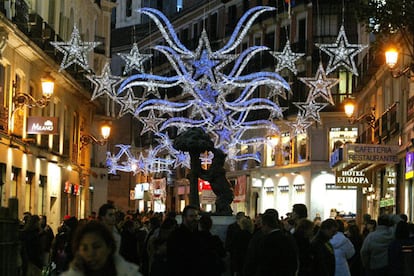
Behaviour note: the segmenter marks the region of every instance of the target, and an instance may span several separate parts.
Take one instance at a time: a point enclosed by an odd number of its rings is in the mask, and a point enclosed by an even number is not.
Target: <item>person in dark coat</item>
[[[213,224],[211,217],[208,215],[203,215],[199,221],[199,231],[201,248],[200,249],[202,255],[200,257],[201,264],[200,265],[203,269],[205,275],[215,276],[219,276],[225,271],[226,267],[225,268],[224,258],[226,254],[223,243],[220,238],[216,235],[214,235],[210,232]]]
[[[176,229],[177,225],[176,220],[168,216],[162,223],[159,229],[158,235],[154,235],[150,238],[148,242],[149,264],[149,276],[163,276],[168,275],[169,269],[167,259],[167,241],[171,233]]]
[[[242,275],[243,267],[245,263],[246,256],[249,243],[251,239],[254,228],[254,224],[249,217],[243,217],[238,222],[241,230],[235,233],[231,251],[230,251],[232,259],[233,271],[237,276]]]
[[[78,224],[77,218],[73,216],[68,216],[63,222],[62,226],[58,230],[58,232],[52,244],[51,261],[56,264],[56,268],[57,274],[67,270],[69,267],[69,263],[73,260],[74,256],[72,250],[72,238]]]
[[[413,240],[409,238],[410,231],[410,227],[408,223],[400,220],[396,227],[395,234],[395,238],[390,244],[388,248],[388,256],[389,272],[388,272],[390,276],[402,276],[408,274],[404,274],[405,265],[409,265],[404,263],[405,259],[404,253],[409,247],[412,251],[414,245]]]
[[[311,242],[311,252],[312,262],[311,275],[326,276],[335,276],[335,259],[334,250],[332,246],[329,241],[334,236],[337,231],[338,227],[336,221],[332,219],[328,219],[323,221],[318,232]]]
[[[310,251],[310,244],[312,237],[313,239],[314,223],[307,219],[302,219],[297,225],[293,236],[295,240],[298,247],[299,255],[299,265],[298,276],[310,276],[311,271],[312,261]]]
[[[139,264],[138,248],[138,241],[134,226],[134,222],[131,220],[126,220],[124,224],[121,232],[121,236],[120,255],[127,261],[132,263]]]
[[[23,230],[20,234],[20,240],[22,245],[22,249],[21,253],[23,264],[23,275],[32,275],[31,272],[35,275],[41,272],[43,265],[43,255],[40,238],[40,218],[36,215],[31,215],[28,219],[24,226]]]
[[[51,249],[53,240],[54,240],[54,235],[53,231],[49,225],[47,223],[47,217],[45,216],[41,216],[40,219],[40,241],[42,249],[43,266],[45,266],[49,264],[50,254]]]
[[[256,229],[258,229],[254,234],[249,242],[244,263],[243,270],[243,276],[252,276],[256,275],[256,272],[258,268],[259,256],[261,249],[261,243],[264,236],[264,232],[262,230],[262,218],[265,213],[271,215],[278,221],[279,217],[277,210],[273,209],[267,209],[264,214],[261,214],[259,216],[260,219]]]
[[[236,215],[236,221],[230,224],[227,229],[225,241],[225,248],[228,253],[229,251],[230,257],[230,265],[231,275],[234,275],[236,269],[236,265],[235,256],[231,253],[235,251],[233,243],[235,239],[234,238],[237,233],[241,231],[239,223],[240,219],[244,218],[246,213],[242,212],[238,212]]]
[[[360,254],[360,250],[362,246],[363,240],[363,238],[360,230],[357,224],[349,224],[348,229],[346,233],[347,237],[349,238],[355,249],[355,254],[350,258],[349,263],[350,271],[352,276],[359,276],[363,274],[363,269]]]
[[[262,230],[264,234],[260,246],[257,271],[255,275],[260,276],[274,276],[278,275],[291,276],[295,276],[298,266],[298,252],[295,240],[294,239],[291,234],[283,230],[279,221],[273,214],[264,214],[262,217]]]
[[[182,216],[182,224],[172,232],[167,241],[167,259],[169,270],[169,276],[204,276],[204,268],[199,265],[201,252],[200,251],[200,240],[198,230],[198,221],[199,211],[197,207],[189,205],[183,209]]]

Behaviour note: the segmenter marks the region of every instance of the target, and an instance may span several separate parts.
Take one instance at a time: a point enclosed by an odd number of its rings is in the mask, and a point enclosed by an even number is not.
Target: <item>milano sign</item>
[[[28,117],[27,126],[27,133],[30,134],[36,134],[53,135],[57,135],[59,134],[58,123],[58,118],[56,117]]]

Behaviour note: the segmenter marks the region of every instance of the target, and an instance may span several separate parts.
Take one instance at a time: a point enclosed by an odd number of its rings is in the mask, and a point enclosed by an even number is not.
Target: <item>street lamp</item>
[[[54,78],[48,73],[43,77],[41,78],[42,88],[42,96],[40,99],[36,99],[31,95],[27,93],[18,92],[13,98],[13,102],[16,109],[21,109],[26,106],[30,108],[36,107],[43,108],[47,106],[53,93],[54,89]],[[13,88],[15,92],[17,85],[13,80]]]
[[[101,126],[101,133],[102,139],[99,139],[90,134],[82,135],[80,139],[81,145],[81,150],[86,146],[89,144],[90,144],[94,143],[99,145],[102,146],[106,144],[110,135],[111,127],[109,124],[103,124],[105,125]]]
[[[375,128],[375,107],[372,107],[370,113],[365,113],[358,117],[355,116],[356,104],[355,100],[351,98],[346,98],[343,103],[344,105],[344,110],[349,122],[352,124],[363,122],[367,123],[371,128]]]
[[[389,48],[385,53],[386,63],[390,70],[393,78],[398,78],[404,75],[406,75],[409,79],[413,76],[410,72],[414,72],[414,62],[411,60],[410,64],[406,66],[402,69],[396,69],[395,67],[398,61],[398,55],[399,55],[398,51],[394,48]]]

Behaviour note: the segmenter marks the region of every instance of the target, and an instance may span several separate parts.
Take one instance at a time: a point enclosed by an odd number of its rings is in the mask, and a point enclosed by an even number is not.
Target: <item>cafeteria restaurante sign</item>
[[[397,163],[399,162],[397,154],[398,152],[398,146],[383,145],[361,144],[345,144],[344,149],[344,160],[350,163]]]

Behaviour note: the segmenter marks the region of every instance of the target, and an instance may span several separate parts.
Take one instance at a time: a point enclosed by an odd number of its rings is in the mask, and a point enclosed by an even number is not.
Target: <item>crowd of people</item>
[[[45,217],[25,213],[20,230],[20,275],[62,275],[66,276],[85,275],[204,276],[230,275],[235,276],[270,276],[274,275],[323,276],[382,276],[413,275],[414,225],[407,222],[407,215],[382,215],[375,221],[368,214],[363,217],[364,221],[360,229],[355,220],[345,220],[339,217],[322,220],[317,216],[313,221],[309,220],[307,208],[304,204],[294,204],[292,212],[282,219],[276,209],[269,209],[254,218],[247,217],[244,212],[237,212],[235,222],[228,226],[224,242],[212,233],[213,221],[210,214],[202,213],[194,206],[186,206],[182,212],[180,225],[174,213],[124,213],[117,211],[113,204],[108,203],[101,206],[97,215],[93,214],[87,219],[78,220],[75,216],[66,216],[55,236]]]

